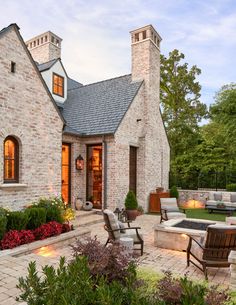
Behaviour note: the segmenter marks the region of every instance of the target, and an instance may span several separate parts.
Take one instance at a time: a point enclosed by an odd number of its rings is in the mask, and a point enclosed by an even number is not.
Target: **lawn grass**
[[[225,221],[227,214],[223,213],[215,212],[210,214],[207,209],[187,209],[185,210],[187,218],[191,218],[206,219],[216,221],[221,221],[225,222]],[[233,216],[236,216],[236,212],[235,213],[234,211]]]

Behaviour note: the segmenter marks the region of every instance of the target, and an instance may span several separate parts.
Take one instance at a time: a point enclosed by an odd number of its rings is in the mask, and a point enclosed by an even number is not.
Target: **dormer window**
[[[64,77],[61,76],[55,73],[53,73],[53,94],[63,97],[64,97]]]

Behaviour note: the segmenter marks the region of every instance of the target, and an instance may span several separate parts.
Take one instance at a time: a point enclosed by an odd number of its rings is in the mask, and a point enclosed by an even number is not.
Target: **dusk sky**
[[[17,23],[20,28],[21,35],[27,40],[43,32],[50,30],[62,38],[62,59],[69,76],[85,84],[130,73],[131,60],[130,55],[130,36],[129,31],[148,24],[152,24],[162,37],[161,52],[166,55],[175,48],[179,50],[185,54],[185,60],[190,66],[196,64],[202,71],[199,81],[202,86],[202,102],[209,104],[213,103],[215,92],[219,90],[222,85],[236,81],[236,0],[230,0],[134,0],[122,0],[118,1],[112,0],[60,0],[56,1],[48,0],[37,1],[33,0],[0,0],[1,8],[0,28],[6,27],[11,23]]]

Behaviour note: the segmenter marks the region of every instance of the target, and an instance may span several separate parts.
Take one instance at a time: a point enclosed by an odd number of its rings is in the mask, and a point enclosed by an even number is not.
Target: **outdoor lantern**
[[[76,158],[75,162],[77,171],[78,170],[83,170],[84,168],[84,160],[82,156],[80,155]]]

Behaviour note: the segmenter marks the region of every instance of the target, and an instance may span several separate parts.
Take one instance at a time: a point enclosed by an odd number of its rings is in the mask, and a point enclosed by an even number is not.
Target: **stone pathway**
[[[186,254],[183,252],[162,249],[155,247],[153,241],[154,237],[153,232],[153,226],[159,222],[159,216],[153,215],[143,215],[138,217],[134,224],[141,227],[145,243],[143,256],[139,258],[140,266],[151,269],[149,270],[160,272],[165,270],[169,270],[178,275],[183,275],[188,272],[189,277],[199,280],[204,280],[204,276],[198,269],[193,266],[186,268]],[[35,261],[40,271],[41,267],[47,264],[57,266],[61,255],[64,256],[68,259],[71,258],[71,250],[68,246],[56,250],[50,249],[44,249],[39,253],[33,253],[18,257],[14,257],[8,256],[0,259],[0,305],[11,305],[20,304],[14,300],[19,293],[19,292],[16,286],[19,277],[27,275],[27,267],[30,261]],[[223,269],[211,268],[208,273],[210,283],[225,285],[226,288],[229,284],[230,273],[228,268]],[[107,235],[103,227],[103,222],[98,222],[99,218],[98,215],[94,215],[95,223],[90,222],[91,236],[97,235],[97,238],[103,243],[106,241]],[[80,222],[82,227],[86,226],[86,222],[84,220]],[[90,215],[90,220],[94,216]]]

